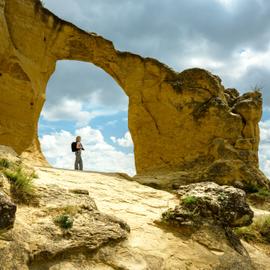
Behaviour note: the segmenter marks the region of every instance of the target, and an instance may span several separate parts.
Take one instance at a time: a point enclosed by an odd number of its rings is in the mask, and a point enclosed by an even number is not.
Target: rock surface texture
[[[16,209],[17,209],[15,204],[10,201],[4,194],[0,192],[0,231],[3,230],[7,230],[13,228],[14,222],[15,221]]]
[[[244,243],[249,256],[240,254],[231,244],[224,230],[220,230],[220,226],[203,226],[199,229],[189,230],[172,226],[162,226],[157,222],[164,211],[179,204],[178,198],[174,195],[165,191],[154,189],[112,174],[105,174],[67,171],[54,169],[36,168],[39,178],[34,180],[40,195],[40,207],[19,206],[14,229],[10,232],[0,236],[0,269],[7,270],[129,270],[249,270],[268,270],[270,263],[269,256],[259,247],[255,248]],[[72,228],[66,231],[58,227],[52,220],[64,211],[73,212],[74,223]]]
[[[224,256],[221,260],[227,260],[226,269],[234,269],[236,264],[239,269],[255,269],[248,252],[233,231],[232,228],[251,225],[254,214],[246,201],[246,196],[244,191],[230,186],[220,186],[212,182],[206,182],[182,186],[179,188],[178,195],[180,198],[180,203],[173,209],[169,209],[162,214],[161,224],[164,223],[167,225],[174,226],[181,231],[187,231],[191,236],[195,232],[214,239],[220,239],[225,238],[230,246],[239,254],[232,258]]]
[[[93,33],[88,33],[67,22],[63,21],[44,8],[38,0],[0,0],[0,111],[0,144],[11,146],[19,154],[44,163],[45,160],[41,153],[37,136],[38,121],[45,99],[47,82],[54,71],[57,60],[69,59],[90,62],[106,71],[121,87],[129,98],[129,127],[134,144],[136,168],[139,175],[155,175],[174,171],[183,173],[176,177],[176,183],[182,184],[204,180],[213,179],[218,182],[240,186],[248,184],[268,185],[266,178],[258,169],[259,122],[262,112],[262,101],[260,92],[247,93],[240,96],[236,89],[224,89],[219,77],[199,68],[191,69],[178,73],[156,60],[125,52],[117,51],[111,42]],[[166,183],[157,179],[156,184],[165,186],[172,185],[171,179]]]
[[[169,210],[163,214],[164,219],[170,222],[175,222],[179,224],[190,222],[194,223],[194,225],[199,225],[205,223],[203,222],[219,225],[225,228],[228,227],[238,227],[247,226],[252,224],[253,212],[247,203],[245,192],[230,186],[220,186],[212,182],[205,182],[180,187],[178,193],[180,200],[180,204],[173,209]]]
[[[38,187],[39,201],[38,207],[24,206],[19,206],[14,229],[10,232],[0,234],[0,270],[49,269],[61,269],[65,270],[80,269],[93,269],[90,262],[88,268],[84,268],[84,263],[77,268],[73,267],[71,263],[73,259],[79,260],[85,257],[90,261],[96,252],[100,249],[107,246],[114,247],[120,242],[127,238],[130,230],[129,226],[122,220],[111,215],[103,214],[99,212],[93,199],[82,190],[70,190],[61,188],[55,185],[50,185],[49,188],[43,185]],[[72,222],[71,228],[66,228],[62,217],[68,217]],[[2,224],[2,212],[0,207],[0,227]],[[62,222],[58,223],[60,218],[62,218]],[[56,268],[62,263],[61,268]],[[0,198],[0,206],[3,201]]]

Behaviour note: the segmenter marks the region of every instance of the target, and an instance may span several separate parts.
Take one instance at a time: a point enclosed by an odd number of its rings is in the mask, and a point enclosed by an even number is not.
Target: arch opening
[[[108,172],[123,172],[131,175],[135,175],[134,155],[132,138],[128,129],[128,99],[124,92],[118,85],[106,72],[92,64],[78,61],[71,61],[63,60],[57,62],[55,71],[49,80],[46,91],[46,101],[44,105],[39,119],[38,130],[40,144],[42,152],[48,161],[52,166],[60,168],[73,169],[74,165],[75,155],[71,151],[71,144],[77,135],[81,135],[83,145],[86,150],[82,153],[84,164],[84,170]]]

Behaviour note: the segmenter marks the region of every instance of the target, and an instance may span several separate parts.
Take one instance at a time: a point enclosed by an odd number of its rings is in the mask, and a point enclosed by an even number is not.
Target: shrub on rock
[[[224,227],[236,227],[247,226],[252,223],[253,213],[246,201],[246,196],[244,191],[230,186],[221,186],[212,182],[204,182],[179,187],[178,193],[180,200],[180,204],[173,209],[170,209],[163,213],[162,218],[166,223],[181,224],[190,223],[199,225],[203,223],[210,223],[220,225]]]

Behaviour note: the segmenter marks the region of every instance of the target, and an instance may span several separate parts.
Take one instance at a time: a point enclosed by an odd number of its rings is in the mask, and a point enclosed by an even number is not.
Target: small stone
[[[78,194],[89,195],[89,191],[88,190],[80,189],[71,189],[69,190],[71,193]]]

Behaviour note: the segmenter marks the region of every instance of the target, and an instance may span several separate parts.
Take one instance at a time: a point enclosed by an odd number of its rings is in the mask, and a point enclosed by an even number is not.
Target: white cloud
[[[233,78],[237,79],[241,78],[245,74],[248,69],[249,68],[253,66],[258,67],[260,66],[265,68],[266,69],[270,69],[270,49],[269,45],[266,51],[260,52],[255,51],[254,49],[248,48],[245,49],[240,52],[235,52],[232,59],[232,67],[228,68],[228,65],[227,67],[224,71],[223,73],[230,73]]]
[[[226,8],[228,9],[232,8],[233,1],[234,2],[236,1],[234,0],[214,0],[216,1]]]
[[[59,101],[61,102],[44,108],[41,114],[45,120],[50,121],[72,121],[76,122],[76,127],[82,127],[88,125],[91,120],[99,116],[112,115],[118,112],[118,109],[114,110],[109,108],[108,109],[104,108],[91,110],[88,111],[88,108],[85,108],[83,101],[71,100],[66,98]]]
[[[270,143],[270,120],[266,120],[268,121],[262,121],[260,124],[260,132],[261,142],[264,143]]]
[[[268,120],[260,123],[260,129],[261,141],[259,151],[260,166],[262,170],[266,175],[266,176],[270,178],[270,120]]]
[[[83,110],[83,106],[82,102],[74,100],[73,100],[64,99],[60,101],[60,104],[56,104],[50,107],[45,107],[41,114],[44,118],[45,120],[50,121],[54,121],[67,120],[76,121],[79,125],[83,125],[88,124],[88,123],[93,116],[90,112]]]
[[[125,133],[124,137],[120,138],[117,138],[113,136],[109,138],[114,142],[112,143],[114,143],[120,146],[125,147],[132,147],[133,145],[133,143],[130,132],[129,131]]]
[[[54,167],[72,169],[74,165],[74,153],[71,152],[71,143],[74,139],[76,135],[80,135],[82,138],[82,142],[85,150],[82,154],[85,170],[89,170],[107,172],[125,172],[131,175],[135,174],[134,156],[133,153],[124,153],[118,150],[113,146],[105,142],[104,138],[101,132],[90,127],[91,126],[86,126],[75,131],[75,135],[63,130],[59,132],[54,132],[48,135],[42,136],[40,140],[42,150],[45,156]]]
[[[105,124],[108,126],[115,126],[118,122],[118,120],[112,120],[110,121],[109,121]]]

